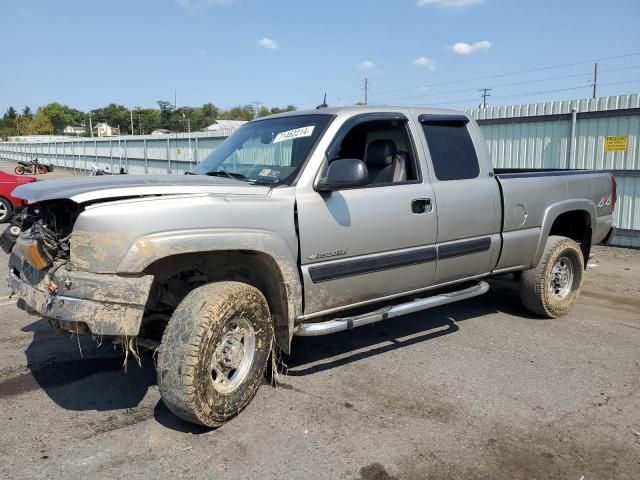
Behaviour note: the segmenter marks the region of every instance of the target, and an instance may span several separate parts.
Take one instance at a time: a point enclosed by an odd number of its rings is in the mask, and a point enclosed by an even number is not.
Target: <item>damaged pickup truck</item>
[[[223,142],[187,176],[120,176],[45,181],[19,187],[14,194],[29,204],[4,233],[0,242],[10,254],[9,282],[21,308],[48,319],[56,329],[121,340],[128,350],[139,344],[159,344],[157,363],[158,384],[164,403],[179,417],[198,424],[217,427],[238,413],[253,399],[272,352],[290,352],[293,337],[328,334],[477,296],[489,290],[485,278],[511,271],[520,282],[523,305],[544,318],[567,315],[576,301],[592,243],[605,242],[611,233],[617,186],[611,174],[597,171],[528,170],[512,171],[494,169],[477,123],[461,112],[400,107],[350,107],[275,115],[248,123]]]

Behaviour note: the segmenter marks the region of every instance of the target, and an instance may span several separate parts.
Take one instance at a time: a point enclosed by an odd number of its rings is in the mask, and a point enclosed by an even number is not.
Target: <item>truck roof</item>
[[[466,116],[466,112],[458,110],[423,107],[399,106],[378,105],[358,106],[351,106],[331,107],[316,109],[296,110],[263,117],[260,119],[313,114],[326,114],[340,116],[350,116],[365,113],[392,112],[397,112],[414,115],[415,114],[461,114]]]

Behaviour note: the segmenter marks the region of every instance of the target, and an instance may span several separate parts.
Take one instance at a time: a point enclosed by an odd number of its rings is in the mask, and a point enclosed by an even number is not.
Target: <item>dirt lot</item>
[[[132,362],[125,373],[121,354],[108,344],[97,348],[92,341],[54,335],[46,322],[17,310],[3,285],[0,295],[0,478],[99,478],[358,479],[362,480],[475,478],[498,479],[640,479],[640,251],[596,247],[580,299],[570,316],[556,321],[532,318],[520,305],[514,284],[506,279],[493,280],[489,295],[329,337],[295,339],[288,374],[279,388],[263,385],[251,405],[238,417],[214,432],[197,428],[176,419],[162,405],[155,381],[152,355],[145,355],[141,369]],[[6,275],[6,259],[0,256],[0,277]]]

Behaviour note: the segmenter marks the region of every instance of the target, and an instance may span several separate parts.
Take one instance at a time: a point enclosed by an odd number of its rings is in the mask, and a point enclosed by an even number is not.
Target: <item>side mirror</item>
[[[337,190],[361,187],[369,184],[369,176],[367,168],[364,162],[358,159],[337,159],[330,163],[326,171],[326,175],[317,182],[316,190],[320,192],[328,192]]]

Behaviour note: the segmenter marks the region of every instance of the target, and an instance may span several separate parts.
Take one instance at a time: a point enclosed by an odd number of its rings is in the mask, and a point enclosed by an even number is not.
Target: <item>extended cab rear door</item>
[[[418,118],[430,168],[431,181],[438,210],[438,232],[437,236],[438,262],[434,284],[440,284],[489,273],[496,264],[500,249],[501,208],[499,186],[493,175],[493,171],[484,142],[475,124],[464,115],[453,115],[421,114]]]

